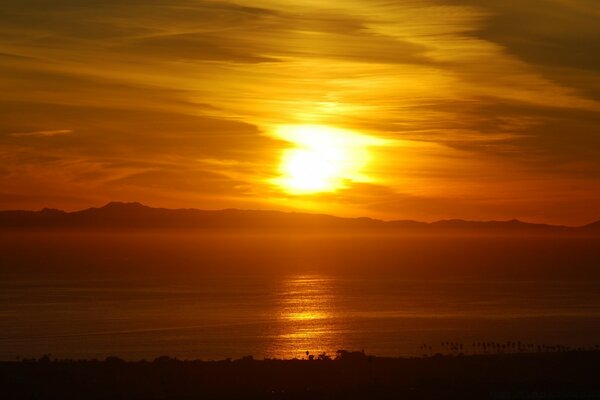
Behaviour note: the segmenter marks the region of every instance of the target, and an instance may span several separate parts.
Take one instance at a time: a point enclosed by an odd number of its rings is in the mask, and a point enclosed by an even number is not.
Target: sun
[[[294,147],[284,151],[279,169],[280,176],[274,180],[274,183],[290,194],[312,194],[322,192],[331,192],[345,188],[352,182],[366,182],[371,180],[365,174],[364,170],[371,158],[369,151],[369,146],[380,144],[382,140],[350,131],[321,125],[288,125],[277,128],[276,136],[294,144]]]

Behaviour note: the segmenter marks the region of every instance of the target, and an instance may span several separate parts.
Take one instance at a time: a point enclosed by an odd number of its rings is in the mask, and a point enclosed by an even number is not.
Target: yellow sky
[[[594,0],[477,1],[473,0],[359,0],[301,1],[268,0],[246,1],[156,0],[10,0],[0,10],[0,172],[0,208],[83,208],[114,200],[132,200],[163,207],[295,209],[393,219],[519,219],[576,225],[600,218],[600,5]],[[304,127],[315,127],[319,140],[286,137],[282,129],[306,131]],[[348,136],[328,145],[341,132]]]

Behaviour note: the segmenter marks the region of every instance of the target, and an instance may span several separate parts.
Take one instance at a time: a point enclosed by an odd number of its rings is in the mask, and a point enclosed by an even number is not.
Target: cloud
[[[52,137],[56,136],[67,135],[73,133],[73,130],[65,129],[60,129],[56,130],[44,130],[29,132],[19,132],[9,133],[9,136],[18,137],[28,137],[32,136],[47,137]]]
[[[480,1],[458,0],[451,3],[468,4],[484,8],[490,12],[489,18],[474,34],[482,38],[496,42],[506,47],[508,51],[529,62],[552,67],[571,67],[597,71],[600,67],[600,45],[596,39],[600,33],[600,27],[597,22],[600,15],[597,2],[593,0],[547,0],[540,2],[524,2],[516,0],[496,1]]]
[[[380,202],[399,205],[386,210],[391,215],[422,201],[422,214],[435,214],[449,197],[453,198],[453,216],[460,216],[462,197],[466,214],[474,207],[473,191],[492,193],[502,201],[485,203],[486,213],[505,216],[511,187],[516,203],[509,210],[535,210],[528,187],[558,198],[570,179],[580,201],[595,202],[600,160],[599,150],[600,76],[598,11],[594,0],[546,0],[538,2],[478,0],[418,0],[407,2],[380,0],[349,0],[311,1],[255,0],[250,6],[230,1],[180,0],[25,0],[11,1],[0,9],[0,135],[1,185],[9,198],[40,198],[40,191],[57,200],[61,189],[72,202],[79,192],[103,193],[103,198],[125,191],[137,200],[211,197],[232,205],[272,202],[272,208],[281,208],[288,199],[277,194],[266,182],[276,174],[281,153],[287,145],[270,134],[281,124],[325,124],[392,140],[399,145],[377,150],[373,170],[381,187],[352,187],[327,200],[333,209],[351,208],[365,214],[378,212]]]
[[[597,39],[600,34],[600,26],[598,22],[600,15],[597,2],[593,0],[568,0],[521,1],[515,0],[496,1],[462,0],[439,0],[446,4],[475,7],[487,13],[486,21],[469,32],[470,36],[497,44],[507,53],[536,67],[538,73],[554,81],[573,88],[600,101],[600,86],[597,81],[600,64],[600,44]]]

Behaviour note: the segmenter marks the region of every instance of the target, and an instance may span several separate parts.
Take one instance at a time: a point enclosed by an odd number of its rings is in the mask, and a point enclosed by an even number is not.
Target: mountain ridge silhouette
[[[101,207],[94,207],[78,211],[67,212],[62,210],[46,208],[39,211],[15,210],[0,211],[0,229],[29,228],[46,228],[50,229],[63,228],[166,228],[244,230],[286,230],[293,229],[303,231],[361,231],[365,232],[400,233],[452,232],[465,233],[581,233],[600,232],[600,221],[577,227],[532,223],[520,221],[515,219],[507,221],[473,221],[458,219],[446,219],[428,223],[411,220],[395,220],[387,221],[365,217],[350,218],[321,214],[291,211],[227,209],[217,210],[205,210],[189,208],[173,209],[151,207],[138,202],[116,202],[112,201]]]

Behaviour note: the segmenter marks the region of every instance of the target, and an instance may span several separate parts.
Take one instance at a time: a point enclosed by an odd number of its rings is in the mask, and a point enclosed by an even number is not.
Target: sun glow
[[[294,148],[286,150],[283,155],[279,170],[281,175],[273,181],[287,192],[293,194],[309,194],[323,192],[330,192],[345,188],[351,182],[367,182],[372,180],[365,174],[364,170],[371,158],[369,151],[369,146],[382,145],[384,140],[341,129],[318,125],[292,125],[280,127],[275,134],[280,138],[295,144]]]

